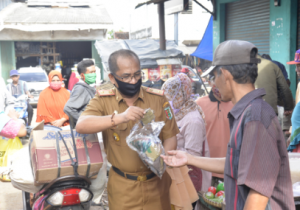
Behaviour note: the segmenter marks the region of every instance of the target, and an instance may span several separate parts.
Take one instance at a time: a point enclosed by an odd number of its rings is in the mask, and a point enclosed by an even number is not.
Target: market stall
[[[92,58],[92,45],[90,41],[82,41],[80,42],[15,42],[16,65],[18,69],[22,67],[27,67],[31,66],[33,67],[40,66],[48,72],[54,69],[56,63],[60,61],[62,67],[66,68],[70,68],[85,58]]]
[[[109,73],[108,66],[108,59],[111,53],[117,50],[122,49],[128,49],[134,51],[138,56],[141,62],[141,66],[143,73],[143,85],[154,87],[160,87],[163,82],[169,78],[173,76],[181,70],[181,63],[180,58],[183,56],[181,51],[177,49],[177,46],[174,41],[166,41],[166,50],[164,51],[159,48],[159,40],[152,40],[118,40],[100,41],[96,41],[95,46],[102,60],[105,72],[104,78],[106,78]]]

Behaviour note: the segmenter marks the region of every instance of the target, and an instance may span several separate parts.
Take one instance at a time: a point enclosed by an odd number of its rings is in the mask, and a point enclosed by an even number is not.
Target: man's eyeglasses
[[[135,80],[139,80],[140,79],[142,75],[142,71],[140,71],[136,72],[133,76],[130,75],[122,77],[121,77],[115,74],[113,74],[114,76],[120,79],[124,82],[128,83],[132,81],[132,78],[135,78]]]

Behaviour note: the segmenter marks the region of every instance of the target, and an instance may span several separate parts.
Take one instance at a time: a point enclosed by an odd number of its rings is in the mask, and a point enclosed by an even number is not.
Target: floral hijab
[[[162,91],[163,90],[166,97],[173,109],[175,116],[176,121],[180,120],[186,115],[190,112],[197,110],[198,110],[203,119],[204,120],[205,120],[205,116],[200,106],[197,105],[194,101],[192,97],[192,84],[190,78],[186,75],[182,73],[181,73],[167,80],[162,87]]]

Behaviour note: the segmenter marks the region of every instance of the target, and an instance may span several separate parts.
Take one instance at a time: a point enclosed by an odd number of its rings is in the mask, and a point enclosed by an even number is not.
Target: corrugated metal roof
[[[85,8],[59,8],[37,7],[29,7],[25,4],[20,4],[20,6],[15,9],[12,13],[4,18],[4,23],[7,24],[11,23],[26,24],[112,24],[112,21],[106,9],[102,7],[97,6]]]
[[[26,31],[34,31],[77,30],[100,29],[107,29],[109,25],[113,24],[112,20],[109,15],[106,9],[102,6],[94,6],[82,8],[80,7],[58,8],[44,7],[29,7],[24,3],[13,3],[0,12],[0,18],[4,22],[0,21],[0,31],[4,28],[8,28]]]
[[[28,6],[62,6],[66,5],[67,6],[83,6],[98,5],[102,3],[98,0],[28,0]]]

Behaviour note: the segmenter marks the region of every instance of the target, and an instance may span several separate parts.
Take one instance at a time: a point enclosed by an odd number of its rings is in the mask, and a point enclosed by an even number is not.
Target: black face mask
[[[123,82],[115,78],[116,81],[118,85],[118,89],[123,95],[127,96],[132,97],[136,94],[137,94],[140,89],[140,88],[142,84],[142,80],[140,78],[136,84],[132,84]]]

